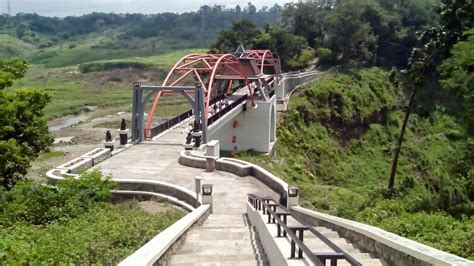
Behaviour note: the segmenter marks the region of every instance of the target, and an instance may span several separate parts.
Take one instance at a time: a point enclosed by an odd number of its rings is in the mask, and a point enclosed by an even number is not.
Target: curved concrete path
[[[145,179],[162,181],[184,187],[195,191],[194,176],[201,176],[203,184],[208,183],[214,185],[213,212],[203,225],[194,228],[187,234],[183,245],[171,259],[170,265],[266,265],[268,260],[261,247],[254,231],[249,225],[246,213],[247,194],[251,193],[264,196],[271,196],[278,200],[278,195],[265,185],[253,177],[241,177],[225,172],[215,171],[210,173],[200,169],[183,166],[178,163],[179,153],[183,150],[182,143],[185,138],[184,129],[189,123],[185,122],[154,140],[135,145],[111,158],[99,164],[96,168],[100,168],[105,174],[110,174],[115,179]]]

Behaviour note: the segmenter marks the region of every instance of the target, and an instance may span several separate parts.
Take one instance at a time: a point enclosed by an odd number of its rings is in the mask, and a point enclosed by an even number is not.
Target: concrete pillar
[[[113,151],[114,150],[115,142],[116,141],[111,140],[113,141],[105,141],[104,143],[104,147],[110,149],[110,151]]]
[[[220,157],[220,144],[219,140],[213,140],[209,142],[208,141],[207,146],[206,155],[218,158]]]
[[[216,166],[216,158],[214,157],[206,157],[206,171],[209,172],[213,172],[215,170]]]
[[[297,187],[293,186],[289,186],[287,190],[287,196],[288,194],[287,201],[287,208],[289,209],[293,206],[299,206],[299,190]]]
[[[128,140],[128,135],[129,129],[124,129],[126,130],[119,130],[120,140],[120,144],[121,146],[125,146],[127,144]]]
[[[199,176],[195,176],[195,188],[196,196],[199,200],[199,195],[201,192],[201,185],[202,177]]]
[[[211,184],[203,184],[202,187],[202,204],[209,204],[210,206],[210,211],[212,214],[213,210],[213,195],[212,197],[213,189],[213,185]]]

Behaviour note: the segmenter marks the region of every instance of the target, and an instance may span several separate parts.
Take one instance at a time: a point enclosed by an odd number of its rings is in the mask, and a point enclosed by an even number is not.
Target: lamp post
[[[201,186],[202,200],[202,204],[209,204],[211,213],[213,212],[213,195],[212,197],[213,189],[213,185],[211,184],[204,184]]]
[[[288,195],[287,206],[289,209],[293,206],[298,206],[299,204],[299,188],[295,186],[288,186],[287,190]]]

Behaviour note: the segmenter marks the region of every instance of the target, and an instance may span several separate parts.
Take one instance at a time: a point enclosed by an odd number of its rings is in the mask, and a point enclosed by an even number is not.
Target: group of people
[[[229,106],[230,103],[226,95],[224,95],[224,97],[220,100],[215,103],[209,111],[212,116],[214,114],[226,107]]]

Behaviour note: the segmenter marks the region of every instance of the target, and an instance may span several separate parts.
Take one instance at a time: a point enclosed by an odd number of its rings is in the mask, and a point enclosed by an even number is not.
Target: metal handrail
[[[229,105],[217,112],[212,116],[208,119],[208,126],[212,125],[215,122],[223,116],[245,101],[248,99],[248,95],[246,94],[244,95],[233,102]]]
[[[312,227],[310,225],[309,227],[309,231],[315,235],[320,239],[328,246],[333,249],[336,253],[341,253],[345,260],[347,260],[351,265],[356,266],[361,266],[362,264],[356,260],[356,259],[346,252],[331,241],[325,236]],[[299,222],[301,222],[298,218],[294,217],[293,218]]]
[[[288,227],[285,222],[282,221],[277,213],[271,209],[272,204],[266,203],[271,199],[268,197],[260,197],[253,194],[248,194],[248,202],[258,211],[263,210],[263,213],[267,212],[272,219],[276,223],[278,227],[282,227],[284,231],[284,235],[288,235],[298,246],[300,255],[302,250],[310,260],[317,265],[325,265],[325,260],[331,260],[331,265],[337,265],[337,259],[344,259],[354,266],[361,266],[362,264],[342,249],[335,244],[325,236],[312,227],[306,224],[295,216],[293,218],[321,240],[335,252],[333,253],[316,253],[311,251],[292,231],[292,227]],[[290,212],[287,208],[279,204],[277,205],[286,212]],[[292,245],[291,257],[294,257],[294,249]]]
[[[267,210],[266,210],[279,225],[283,228],[284,232],[286,232],[287,236],[297,245],[300,250],[302,250],[312,263],[313,263],[319,266],[324,266],[323,262],[316,256],[314,254],[296,235],[273,211],[268,204],[264,202],[260,202],[259,204],[261,204],[267,208]],[[247,195],[253,199],[254,204],[256,204],[256,202],[260,201],[259,197],[256,196],[252,194]],[[253,205],[254,208],[256,208],[256,205]],[[294,254],[291,254],[292,258]]]

